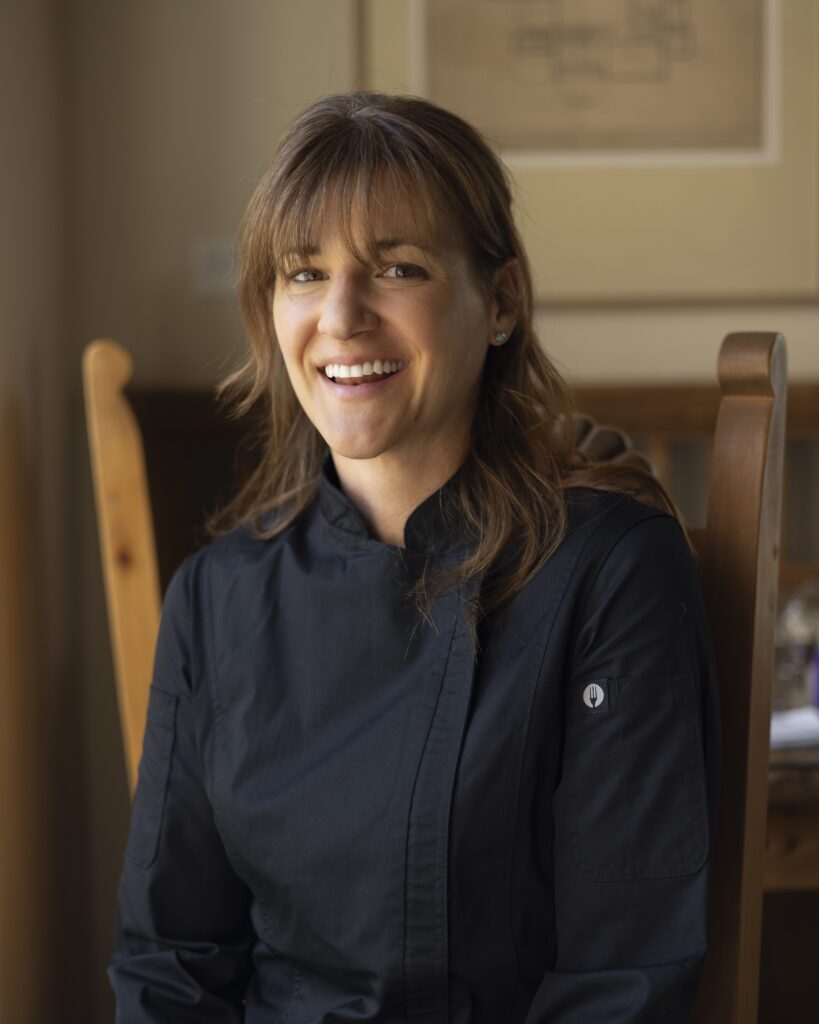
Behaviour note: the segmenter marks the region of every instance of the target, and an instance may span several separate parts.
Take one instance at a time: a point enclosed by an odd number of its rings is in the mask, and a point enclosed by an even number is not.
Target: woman
[[[121,1022],[198,1021],[417,1021],[486,1024],[687,1021],[706,948],[706,900],[718,752],[712,656],[694,562],[672,504],[655,480],[638,468],[586,463],[574,453],[568,390],[533,335],[531,283],[502,166],[476,132],[457,117],[422,100],[363,93],[325,97],[292,125],[249,204],[242,227],[241,305],[252,348],[247,364],[225,384],[241,394],[240,410],[266,401],[265,449],[257,471],[227,514],[228,530],[182,565],[166,594],[138,786],[120,890],[116,951],[109,969]]]

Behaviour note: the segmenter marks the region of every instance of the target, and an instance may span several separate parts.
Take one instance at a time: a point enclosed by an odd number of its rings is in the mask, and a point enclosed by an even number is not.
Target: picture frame
[[[536,301],[548,306],[819,303],[819,0],[747,0],[760,6],[762,54],[762,131],[759,145],[748,149],[674,149],[553,151],[517,150],[494,145],[511,172],[519,227],[532,264]],[[359,3],[360,79],[366,89],[429,96],[427,54],[430,0],[363,0]],[[690,0],[694,18],[707,0]],[[513,5],[524,0],[475,0]]]

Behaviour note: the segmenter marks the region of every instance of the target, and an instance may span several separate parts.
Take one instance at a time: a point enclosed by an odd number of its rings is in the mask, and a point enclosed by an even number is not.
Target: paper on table
[[[770,743],[772,748],[777,748],[795,746],[807,746],[819,743],[819,708],[812,706],[806,706],[773,713],[771,719]]]

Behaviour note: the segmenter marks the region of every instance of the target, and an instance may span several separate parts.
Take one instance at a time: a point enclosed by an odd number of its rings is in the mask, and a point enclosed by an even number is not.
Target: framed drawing
[[[711,0],[389,0],[360,0],[361,81],[372,89],[420,94],[462,115],[482,130],[511,170],[516,188],[519,223],[531,258],[538,301],[551,305],[656,303],[819,302],[819,0],[739,0],[715,5]]]

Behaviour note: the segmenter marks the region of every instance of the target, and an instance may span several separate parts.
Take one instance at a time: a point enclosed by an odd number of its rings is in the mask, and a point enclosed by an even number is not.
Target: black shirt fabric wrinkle
[[[462,557],[469,540],[444,514],[450,479],[407,517],[404,549],[376,541],[342,490],[328,454],[315,501],[283,534],[263,542],[241,528],[191,556],[176,573],[165,596],[140,774],[120,886],[114,953],[109,968],[120,1024],[190,1021],[409,1024],[577,1024],[588,1021],[688,1021],[704,953],[708,855],[718,784],[718,724],[713,659],[694,565],[677,521],[630,498],[588,490],[568,492],[568,534],[546,564],[503,611],[479,623],[480,650],[467,627],[464,587],[438,598],[428,624],[405,599],[407,585],[425,563],[428,537],[443,538],[442,564]],[[606,698],[588,706],[588,686]]]

